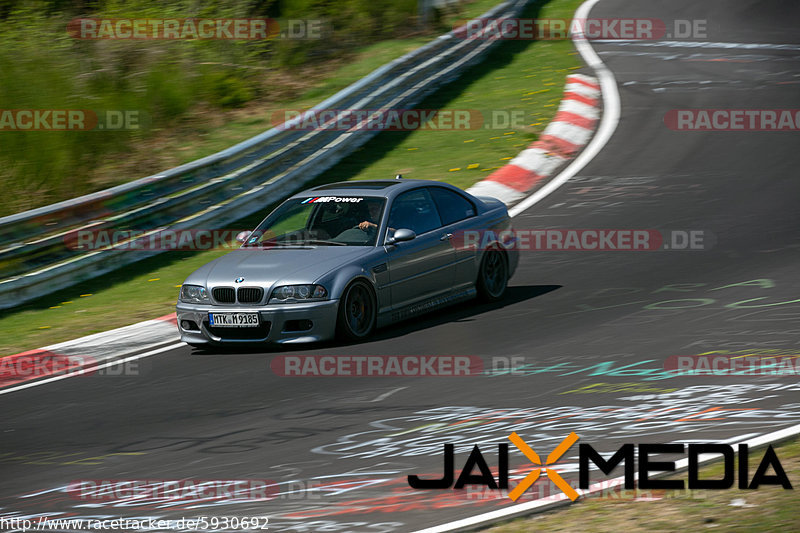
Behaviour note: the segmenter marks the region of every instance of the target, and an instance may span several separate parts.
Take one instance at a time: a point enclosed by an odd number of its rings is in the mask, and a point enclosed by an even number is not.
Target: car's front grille
[[[271,322],[267,321],[263,321],[258,327],[221,327],[211,326],[206,319],[203,324],[207,331],[213,335],[224,340],[261,340],[266,338],[269,334],[271,327]]]
[[[217,302],[222,303],[228,304],[235,303],[235,289],[228,287],[219,287],[213,289],[212,293],[214,298]]]
[[[238,301],[241,303],[256,303],[260,302],[263,296],[264,292],[263,288],[257,287],[243,287],[238,289],[237,293],[238,297]]]

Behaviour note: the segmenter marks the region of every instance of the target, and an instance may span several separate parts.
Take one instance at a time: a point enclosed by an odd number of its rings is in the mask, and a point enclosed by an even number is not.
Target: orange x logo
[[[580,437],[572,431],[548,456],[544,466],[555,463]],[[514,502],[532,485],[536,482],[540,475],[542,468],[538,468],[529,473],[508,495]],[[577,499],[579,495],[558,473],[553,470],[548,468],[543,468],[546,474],[553,482],[557,486],[573,501]],[[538,465],[543,465],[537,453],[525,443],[523,439],[513,432],[508,438],[531,462]]]

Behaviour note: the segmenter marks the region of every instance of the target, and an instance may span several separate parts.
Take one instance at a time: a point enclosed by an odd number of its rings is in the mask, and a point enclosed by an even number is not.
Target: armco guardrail
[[[113,248],[86,252],[65,246],[69,236],[80,230],[152,228],[154,232],[170,229],[221,226],[251,214],[295,191],[353,151],[378,132],[366,129],[300,131],[292,128],[298,118],[218,153],[157,174],[99,192],[0,219],[0,309],[9,308],[56,290],[78,283],[155,254],[155,250],[126,252]],[[466,68],[477,62],[497,41],[497,35],[487,34],[487,38],[463,39],[451,32],[422,47],[377,69],[369,75],[317,105],[312,109],[386,109],[412,106],[441,85],[453,80]],[[510,0],[484,14],[485,19],[517,16],[529,0]]]

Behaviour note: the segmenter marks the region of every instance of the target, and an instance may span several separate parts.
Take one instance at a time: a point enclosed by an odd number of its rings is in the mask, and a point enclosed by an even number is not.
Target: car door
[[[477,279],[478,263],[476,258],[477,248],[464,246],[464,235],[468,232],[480,232],[479,220],[477,216],[477,209],[473,202],[456,191],[441,186],[431,186],[430,190],[440,216],[443,226],[443,232],[453,236],[452,241],[454,253],[453,286],[455,291],[466,289],[473,285]]]
[[[430,192],[427,188],[418,188],[398,195],[393,201],[389,211],[387,237],[391,237],[396,229],[411,229],[417,234],[415,239],[386,246],[391,293],[392,308],[395,312],[406,307],[421,304],[434,297],[446,294],[451,291],[453,284],[455,252],[445,231],[444,232],[439,214]]]

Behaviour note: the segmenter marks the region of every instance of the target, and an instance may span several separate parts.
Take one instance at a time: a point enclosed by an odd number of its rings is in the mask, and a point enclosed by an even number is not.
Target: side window
[[[432,187],[430,189],[438,209],[443,225],[448,225],[476,215],[476,211],[475,207],[468,199],[453,191],[440,187]]]
[[[416,189],[402,194],[395,198],[391,208],[388,225],[389,229],[389,237],[397,229],[405,228],[413,230],[418,235],[422,234],[442,226],[440,218],[430,192],[426,189]]]

